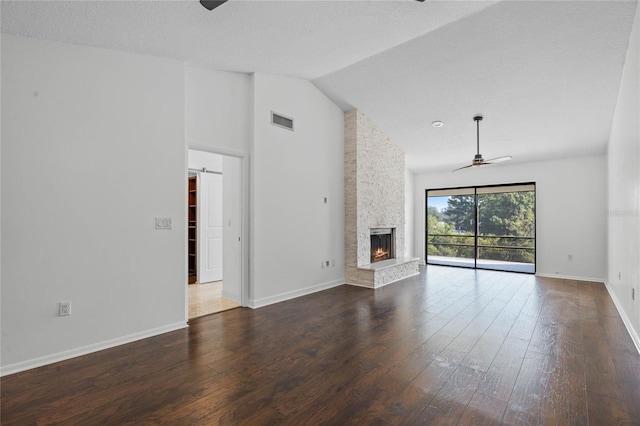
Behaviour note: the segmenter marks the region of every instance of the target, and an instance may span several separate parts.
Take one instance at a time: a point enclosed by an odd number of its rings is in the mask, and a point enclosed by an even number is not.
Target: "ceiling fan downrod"
[[[477,156],[481,155],[480,154],[479,149],[479,122],[482,121],[483,117],[481,116],[476,116],[473,118],[475,122],[476,120],[477,128]]]
[[[471,164],[461,167],[457,169],[453,170],[454,172],[460,170],[472,167],[476,167],[481,166],[493,164],[513,159],[511,156],[505,156],[491,159],[485,161],[480,153],[479,148],[479,123],[483,120],[483,116],[478,115],[473,118],[476,123],[477,136],[476,140],[476,144],[477,150]]]

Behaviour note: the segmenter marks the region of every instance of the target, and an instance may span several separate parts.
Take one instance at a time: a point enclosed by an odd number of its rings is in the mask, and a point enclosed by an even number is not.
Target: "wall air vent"
[[[293,131],[294,129],[294,124],[293,119],[284,116],[280,114],[276,113],[272,111],[271,114],[271,124],[280,127]]]

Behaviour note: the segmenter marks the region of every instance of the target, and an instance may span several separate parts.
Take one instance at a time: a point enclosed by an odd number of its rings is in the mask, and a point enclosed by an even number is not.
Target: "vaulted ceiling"
[[[232,0],[209,12],[195,0],[169,1],[2,1],[1,32],[5,33],[173,58],[221,70],[279,74],[309,79],[345,111],[356,106],[406,151],[407,165],[412,171],[449,170],[470,162],[475,152],[475,114],[484,116],[480,131],[480,148],[485,158],[511,154],[516,162],[605,153],[637,1],[418,1],[408,0],[384,1],[258,1]],[[430,124],[437,119],[446,123],[437,129]]]

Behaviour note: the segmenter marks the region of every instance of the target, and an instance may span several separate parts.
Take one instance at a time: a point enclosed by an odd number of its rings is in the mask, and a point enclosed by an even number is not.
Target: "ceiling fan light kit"
[[[483,117],[478,115],[472,119],[476,122],[477,132],[477,152],[473,159],[471,164],[466,166],[461,167],[457,169],[453,170],[454,172],[460,170],[468,168],[476,167],[493,164],[510,160],[513,158],[510,156],[504,156],[491,159],[485,161],[480,153],[479,146],[479,124],[483,119]]]

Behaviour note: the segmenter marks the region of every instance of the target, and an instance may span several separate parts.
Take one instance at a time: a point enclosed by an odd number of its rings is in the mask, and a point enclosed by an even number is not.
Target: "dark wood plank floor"
[[[526,275],[429,266],[427,273],[375,290],[344,286],[260,309],[238,309],[191,321],[190,328],[6,377],[1,380],[2,424],[176,424],[281,424],[302,425],[325,424],[442,424],[446,425],[587,424],[595,425],[640,424],[640,358],[603,284],[539,278]]]

